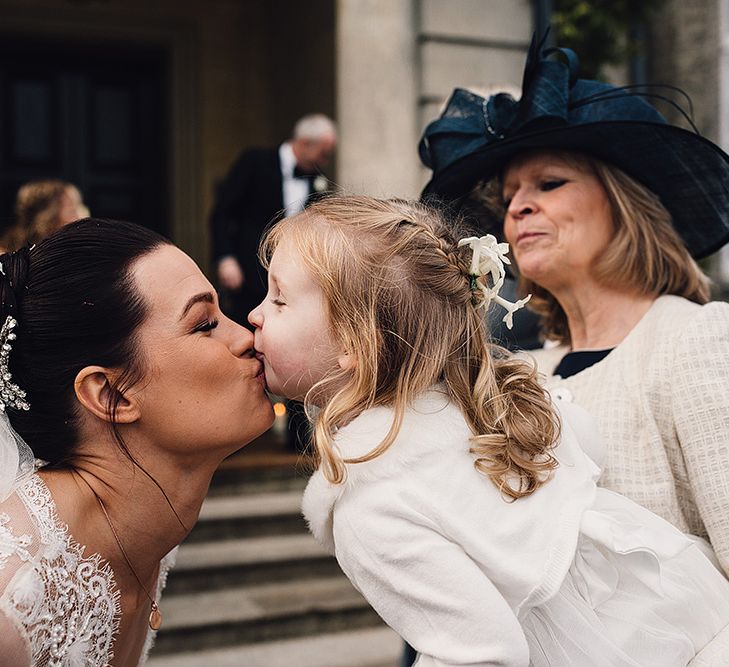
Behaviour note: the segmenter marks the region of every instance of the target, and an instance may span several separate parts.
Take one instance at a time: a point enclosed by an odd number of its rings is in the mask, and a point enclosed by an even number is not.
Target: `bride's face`
[[[254,357],[252,333],[223,315],[219,308],[215,290],[192,260],[175,246],[164,245],[139,260],[133,268],[133,277],[148,306],[148,316],[137,332],[145,375],[136,388],[141,407],[140,426],[153,443],[173,454],[196,457],[213,450],[230,454],[269,428],[273,420],[272,406],[265,393],[262,363]]]

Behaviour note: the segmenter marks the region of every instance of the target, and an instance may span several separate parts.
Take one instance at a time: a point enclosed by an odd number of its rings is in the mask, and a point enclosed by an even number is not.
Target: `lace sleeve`
[[[18,591],[15,585],[19,571],[32,560],[37,544],[37,531],[30,521],[17,496],[12,496],[0,505],[0,653],[4,667],[29,667],[32,661],[30,645],[25,628],[17,617]]]

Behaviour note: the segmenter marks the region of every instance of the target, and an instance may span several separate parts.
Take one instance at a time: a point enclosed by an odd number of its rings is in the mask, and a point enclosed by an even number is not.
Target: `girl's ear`
[[[339,355],[337,359],[339,367],[343,370],[347,371],[355,369],[357,365],[357,361],[355,355],[351,353],[344,353]]]
[[[77,399],[86,409],[100,419],[109,422],[113,419],[109,408],[109,400],[111,393],[116,391],[113,387],[114,381],[118,373],[107,368],[98,366],[88,366],[79,371],[75,379],[74,388]],[[115,423],[131,423],[138,420],[140,416],[139,404],[133,396],[122,394],[115,411],[114,418]]]

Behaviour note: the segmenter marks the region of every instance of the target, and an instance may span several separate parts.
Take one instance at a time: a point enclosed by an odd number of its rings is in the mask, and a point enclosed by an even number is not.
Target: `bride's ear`
[[[74,388],[77,399],[87,410],[103,421],[112,421],[112,415],[109,409],[112,392],[120,393],[114,387],[114,383],[119,373],[107,368],[98,366],[88,366],[79,371],[75,379]],[[115,423],[131,423],[138,420],[140,416],[139,403],[130,391],[129,395],[121,393],[113,416]]]

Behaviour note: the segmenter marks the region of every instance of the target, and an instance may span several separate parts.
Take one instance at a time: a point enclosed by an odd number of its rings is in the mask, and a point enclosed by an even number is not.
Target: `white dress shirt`
[[[310,193],[309,183],[306,179],[294,177],[294,170],[296,166],[296,160],[292,146],[289,142],[284,142],[279,149],[279,156],[281,165],[283,201],[287,217],[294,215],[303,209]]]

